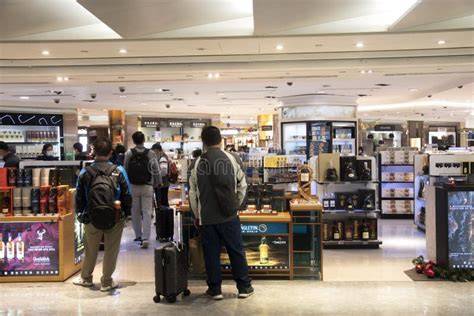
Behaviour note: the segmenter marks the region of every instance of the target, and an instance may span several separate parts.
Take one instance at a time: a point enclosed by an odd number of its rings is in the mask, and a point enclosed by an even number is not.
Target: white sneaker
[[[105,286],[107,287],[101,286],[101,287],[100,291],[103,292],[107,292],[115,289],[118,288],[118,284],[113,281],[111,285],[109,286]]]
[[[93,283],[91,282],[85,281],[87,280],[82,279],[82,277],[77,277],[79,278],[76,278],[73,282],[74,285],[86,287],[92,287],[93,285]]]
[[[149,241],[146,239],[144,239],[141,244],[141,248],[145,249],[148,248],[149,244]]]

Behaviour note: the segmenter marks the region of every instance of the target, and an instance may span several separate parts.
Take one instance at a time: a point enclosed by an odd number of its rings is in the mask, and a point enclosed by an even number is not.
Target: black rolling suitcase
[[[153,299],[155,303],[160,302],[161,296],[165,297],[169,303],[175,303],[178,295],[182,293],[185,297],[191,294],[188,288],[188,269],[187,254],[182,242],[182,231],[181,212],[176,212],[176,230],[177,234],[174,241],[162,244],[155,251],[155,289],[156,295]]]
[[[155,208],[156,222],[155,221],[156,229],[156,239],[162,242],[173,240],[172,239],[174,232],[174,209],[164,206],[159,206]]]

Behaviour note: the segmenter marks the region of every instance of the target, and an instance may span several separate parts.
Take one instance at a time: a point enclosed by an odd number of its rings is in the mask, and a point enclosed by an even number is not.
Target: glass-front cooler
[[[332,153],[340,153],[343,155],[356,155],[356,122],[332,122]]]
[[[331,149],[331,122],[311,122],[309,125],[309,132],[310,136],[308,142],[309,153],[309,157],[316,156],[322,153],[329,153]]]
[[[307,155],[307,123],[303,122],[304,123],[282,123],[282,130],[283,148],[288,155]]]

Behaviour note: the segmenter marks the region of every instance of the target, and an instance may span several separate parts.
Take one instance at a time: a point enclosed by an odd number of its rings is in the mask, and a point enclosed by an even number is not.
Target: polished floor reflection
[[[469,283],[435,282],[412,282],[403,272],[411,267],[410,259],[425,252],[423,233],[417,231],[411,221],[395,221],[381,220],[379,228],[383,245],[379,250],[324,250],[325,282],[272,280],[254,280],[256,294],[245,301],[236,298],[236,289],[231,281],[225,281],[224,290],[225,300],[217,302],[211,301],[201,294],[205,291],[204,281],[194,280],[190,282],[191,297],[180,299],[173,305],[165,303],[154,304],[152,300],[154,293],[153,247],[144,251],[132,243],[133,237],[130,226],[125,233],[115,279],[122,285],[115,292],[107,294],[99,292],[97,284],[93,289],[80,288],[71,284],[72,280],[62,283],[0,284],[0,315],[63,315],[67,314],[86,315],[145,315],[149,314],[172,315],[268,315],[276,313],[290,315],[350,315],[389,315],[403,313],[417,315],[471,315],[474,307],[474,286]],[[100,277],[101,261],[96,268],[96,283]]]

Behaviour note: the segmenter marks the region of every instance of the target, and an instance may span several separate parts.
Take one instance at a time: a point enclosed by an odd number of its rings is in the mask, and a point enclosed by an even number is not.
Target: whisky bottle
[[[377,220],[371,220],[370,224],[369,235],[370,239],[372,240],[376,240],[377,238]]]
[[[247,198],[247,209],[251,211],[252,211],[256,209],[256,194],[253,185],[249,185],[248,189]]]
[[[264,235],[261,239],[261,243],[259,247],[260,263],[261,264],[268,264],[269,260],[269,247],[265,236]]]
[[[333,160],[330,160],[328,169],[326,171],[326,180],[329,181],[337,181],[338,179],[338,177],[336,169],[335,169]]]
[[[341,239],[341,235],[339,230],[338,227],[338,226],[334,220],[333,227],[333,240],[339,240]]]
[[[350,241],[353,240],[352,226],[349,222],[346,226],[345,235],[345,239]]]
[[[348,211],[352,211],[354,210],[354,206],[352,197],[348,197],[347,199],[346,206],[346,210]]]
[[[363,165],[363,167],[361,171],[360,179],[366,181],[372,180],[371,179],[371,171],[369,167],[368,169],[368,163],[366,160]]]
[[[18,233],[18,236],[16,244],[16,256],[18,260],[23,261],[24,259],[24,246],[25,246],[21,236],[21,233]]]
[[[15,257],[15,248],[14,241],[13,241],[10,233],[8,234],[7,251],[7,261],[13,260]]]
[[[310,182],[310,172],[305,162],[305,166],[307,167],[301,169],[300,176],[300,182],[303,184]]]
[[[348,162],[347,164],[346,162],[345,175],[345,180],[348,181],[353,181],[357,180],[357,177],[356,172],[352,164],[352,162]]]
[[[3,235],[4,234],[0,233],[0,263],[3,263],[5,259],[5,243],[3,241]]]
[[[374,208],[374,201],[372,194],[369,193],[365,198],[364,200],[363,207],[364,210],[373,210]]]
[[[367,225],[365,221],[364,221],[362,225],[362,240],[369,240],[370,236],[369,235],[369,230]]]
[[[270,194],[268,189],[267,191],[267,186],[265,186],[262,195],[262,203],[261,201],[264,210],[267,211],[271,210],[271,199]]]
[[[353,239],[355,240],[359,240],[360,238],[360,221],[356,219],[354,219],[353,222]]]

